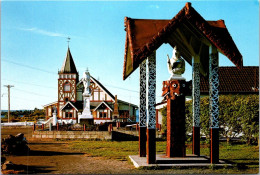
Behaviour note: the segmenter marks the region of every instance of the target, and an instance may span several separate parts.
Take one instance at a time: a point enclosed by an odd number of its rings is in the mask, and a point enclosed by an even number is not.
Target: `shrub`
[[[258,141],[259,133],[259,95],[219,95],[219,117],[220,135],[226,138],[228,142],[235,137],[242,133],[243,137],[242,138],[249,144],[251,144]],[[209,114],[209,97],[203,97],[200,101],[200,119],[201,133],[207,137],[205,138],[209,138],[210,119]],[[186,107],[186,129],[187,133],[191,133],[193,124],[192,109],[192,101],[187,101],[185,105]],[[163,117],[163,124],[162,129],[166,131],[167,127],[166,126],[167,119],[166,121],[166,107],[161,110]]]

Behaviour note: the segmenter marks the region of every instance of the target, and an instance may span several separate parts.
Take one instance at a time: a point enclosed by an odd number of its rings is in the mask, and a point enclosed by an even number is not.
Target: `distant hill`
[[[34,110],[29,110],[23,109],[21,110],[10,110],[11,112],[20,111],[32,111]],[[8,112],[8,110],[1,110],[1,112]]]

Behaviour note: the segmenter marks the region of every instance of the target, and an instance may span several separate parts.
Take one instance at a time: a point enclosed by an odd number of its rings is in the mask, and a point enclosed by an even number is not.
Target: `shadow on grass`
[[[228,168],[237,168],[239,170],[244,170],[249,168],[249,166],[254,165],[259,165],[259,162],[254,162],[257,160],[253,159],[228,159],[230,160],[223,159],[227,164],[231,164],[232,166]],[[243,160],[241,161],[245,160],[243,161],[253,160],[249,162],[239,163],[233,162],[238,160]]]
[[[64,155],[83,155],[84,153],[67,152],[63,152],[51,151],[38,151],[32,150],[29,152],[29,156],[49,156]]]
[[[134,135],[129,134],[115,131],[112,131],[112,140],[115,141],[138,141],[139,139],[139,137]]]

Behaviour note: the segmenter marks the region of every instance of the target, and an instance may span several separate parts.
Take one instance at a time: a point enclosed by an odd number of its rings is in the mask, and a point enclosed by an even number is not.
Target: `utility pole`
[[[8,122],[9,124],[10,114],[10,88],[15,86],[11,85],[3,85],[8,88]]]

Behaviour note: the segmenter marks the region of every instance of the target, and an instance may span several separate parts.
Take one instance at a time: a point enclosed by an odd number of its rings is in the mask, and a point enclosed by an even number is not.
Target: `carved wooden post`
[[[193,98],[192,105],[193,124],[193,136],[192,153],[199,156],[200,154],[200,74],[200,68],[199,57],[193,57],[192,62],[192,100]]]
[[[152,164],[156,162],[156,118],[155,120],[156,115],[156,111],[155,107],[156,101],[156,54],[154,51],[148,58],[148,91],[147,95],[148,99],[147,110],[147,119],[148,117],[147,124],[147,162],[148,164]]]
[[[42,130],[44,130],[44,124],[42,124]]]
[[[33,131],[35,131],[36,127],[35,122],[33,125]]]
[[[169,157],[184,157],[186,156],[185,135],[185,103],[186,85],[186,81],[184,80],[169,80],[163,82],[163,94],[162,94],[167,100],[167,137],[166,156]]]
[[[217,48],[211,45],[209,48],[209,100],[210,130],[210,160],[212,164],[220,162],[219,161],[219,121],[218,123],[219,117],[219,96],[218,91],[219,93],[218,86],[219,88],[218,68],[218,61],[219,63],[218,57],[218,53]]]
[[[140,89],[139,96],[140,94],[139,100],[140,98],[139,111],[139,156],[142,157],[146,157],[146,120],[147,116],[146,109],[146,60],[144,60],[140,65]]]

